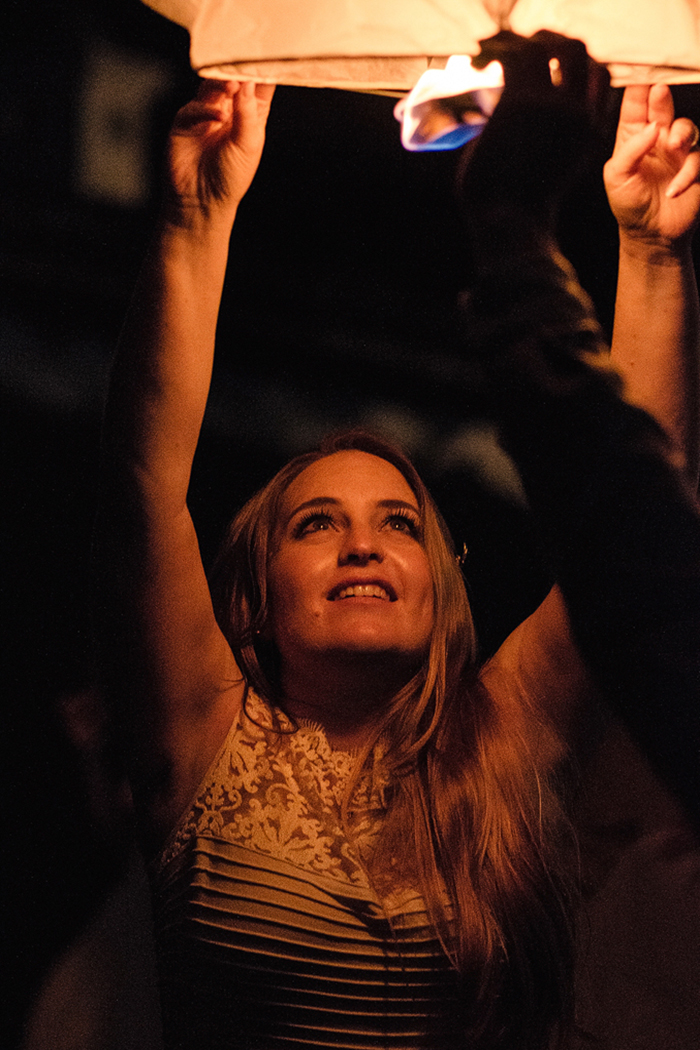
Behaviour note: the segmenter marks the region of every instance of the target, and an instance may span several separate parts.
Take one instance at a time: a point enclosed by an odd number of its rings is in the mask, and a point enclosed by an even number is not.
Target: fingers
[[[206,77],[200,77],[196,98],[203,101],[226,97],[230,97],[239,92],[248,96],[253,95],[261,101],[271,101],[275,90],[276,84],[259,83],[252,81],[222,80]]]
[[[664,84],[630,86],[625,90],[621,107],[617,141],[611,164],[621,174],[626,175],[634,173],[646,155],[656,148],[677,171],[666,195],[674,196],[682,192],[695,180],[694,161],[686,165],[685,160],[698,143],[700,135],[694,123],[686,118],[674,119],[674,104],[670,89]]]
[[[505,83],[504,96],[522,101],[546,98],[551,94],[553,89],[549,66],[549,58],[546,47],[535,37],[526,39],[505,29],[494,36],[480,42],[480,53],[472,61],[475,68],[484,68],[490,62],[495,60],[501,63],[504,69]]]
[[[583,104],[587,94],[587,88],[590,69],[590,60],[584,44],[580,40],[571,39],[551,31],[541,30],[531,38],[543,46],[548,57],[550,71],[554,60],[558,85],[574,102]]]
[[[649,85],[635,84],[627,87],[624,92],[620,110],[618,132],[626,125],[644,125],[648,123],[648,110],[650,89]]]
[[[700,136],[696,125],[690,120],[686,118],[679,118],[672,124],[668,139],[668,148],[688,152],[696,147]]]
[[[700,176],[700,153],[696,152],[690,152],[687,157],[682,167],[674,177],[666,189],[665,194],[667,198],[674,198],[679,196],[687,190],[691,185],[699,180]]]
[[[651,122],[656,122],[660,125],[671,125],[674,115],[673,98],[667,84],[635,84],[627,87],[624,92],[621,105],[619,119],[619,128],[623,129],[625,125],[644,125]]]
[[[673,97],[670,89],[667,84],[653,84],[649,89],[648,102],[648,115],[647,119],[650,121],[657,121],[660,125],[670,127],[674,118],[674,106]]]
[[[249,81],[243,81],[245,82],[235,83],[235,97],[234,108],[239,112],[251,116],[257,111],[256,96],[256,83]]]
[[[661,127],[670,127],[673,121],[674,113],[673,98],[667,84],[635,84],[627,87],[623,95],[620,111],[616,138],[615,153],[624,152],[629,139],[651,124]],[[633,163],[637,164],[641,157],[637,156]],[[631,149],[634,154],[638,143]],[[655,144],[655,138],[648,148]],[[640,146],[643,155],[644,147]]]
[[[653,148],[659,139],[660,127],[656,121],[644,125],[641,130],[634,133],[629,137],[617,143],[614,154],[609,163],[610,167],[616,169],[623,178],[634,173],[638,168],[642,161]]]
[[[219,98],[230,97],[237,90],[238,86],[237,82],[228,80],[219,80],[207,77],[200,77],[196,99],[202,101],[211,101]]]
[[[176,115],[173,125],[173,130],[180,134],[184,133],[191,134],[196,133],[200,125],[211,123],[225,123],[230,117],[231,105],[229,101],[237,88],[235,83],[202,78],[199,83],[197,92],[194,98],[180,109]]]
[[[255,86],[255,90],[256,98],[260,101],[270,104],[274,95],[276,84],[256,83]]]
[[[665,193],[668,198],[677,197],[687,190],[700,177],[700,155],[696,149],[700,136],[697,126],[690,120],[686,118],[679,118],[672,123],[668,136],[666,146],[669,151],[676,154],[680,168],[666,189]]]
[[[693,148],[698,144],[699,135],[697,127],[690,121],[682,119],[673,124],[664,147],[665,153],[675,153],[680,167],[665,190],[665,194],[669,199],[678,196],[690,187],[700,176],[700,154]],[[655,122],[647,125],[618,146],[613,157],[607,167],[609,172],[616,171],[620,178],[628,177],[636,172],[644,159],[654,148],[659,140],[662,128]]]
[[[252,111],[261,108],[262,110],[269,109],[275,90],[276,85],[272,84],[259,83],[251,81],[240,82],[234,85],[234,92],[237,97],[237,103],[239,107],[248,107]]]
[[[236,85],[232,103],[232,119],[231,132],[232,138],[241,142],[250,144],[249,135],[257,136],[260,131],[264,132],[274,91],[276,85],[262,84],[251,81],[247,81]]]
[[[201,78],[194,98],[180,109],[175,119],[174,128],[178,131],[194,131],[200,124],[213,122],[227,125],[236,120],[236,113],[254,117],[261,108],[263,114],[268,110],[275,90],[275,84],[260,84],[250,81],[219,80],[211,78]]]

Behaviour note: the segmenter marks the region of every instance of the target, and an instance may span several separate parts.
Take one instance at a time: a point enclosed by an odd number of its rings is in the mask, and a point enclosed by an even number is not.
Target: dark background
[[[10,862],[5,867],[10,972],[15,980],[13,1023],[17,1023],[49,963],[84,924],[115,876],[127,833],[119,816],[119,770],[109,765],[94,686],[88,605],[89,542],[97,486],[99,421],[109,363],[157,202],[159,157],[172,113],[194,91],[186,34],[134,0],[50,0],[34,10],[19,2],[6,3],[0,67],[0,379],[4,645],[7,663],[3,721],[9,759],[3,766]],[[232,511],[288,457],[313,445],[327,431],[344,425],[367,424],[399,440],[412,453],[447,515],[459,547],[469,544],[466,575],[486,652],[529,610],[548,584],[536,537],[481,411],[477,374],[456,387],[450,380],[455,295],[465,279],[466,261],[453,192],[457,155],[403,152],[391,99],[331,91],[279,88],[274,102],[263,163],[236,225],[222,316],[215,383],[193,479],[192,506],[208,560]],[[612,106],[596,174],[578,183],[564,213],[562,240],[609,329],[614,297],[616,234],[604,197],[599,169],[611,145],[616,115]],[[106,785],[86,787],[85,752],[107,763]],[[679,113],[698,114],[697,88],[677,91]]]

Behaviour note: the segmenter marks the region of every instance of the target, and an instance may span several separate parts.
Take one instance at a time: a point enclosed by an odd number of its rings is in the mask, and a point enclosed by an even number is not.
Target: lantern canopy
[[[480,41],[505,28],[526,37],[544,28],[583,40],[593,58],[609,67],[613,84],[662,81],[673,83],[700,81],[700,0],[144,0],[151,7],[190,31],[192,67],[205,77],[401,93],[410,90],[427,68],[443,68],[450,54],[477,55]]]

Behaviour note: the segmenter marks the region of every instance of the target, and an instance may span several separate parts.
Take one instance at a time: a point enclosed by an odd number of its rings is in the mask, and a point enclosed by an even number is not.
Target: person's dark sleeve
[[[479,280],[464,303],[464,339],[477,348],[487,371],[490,402],[505,447],[515,461],[551,556],[552,568],[564,594],[575,637],[606,700],[621,717],[664,778],[696,818],[700,818],[700,516],[680,474],[670,465],[664,436],[651,417],[621,400],[619,382],[605,364],[605,342],[590,304],[568,263],[529,217],[504,209],[481,224],[489,245],[481,259]]]

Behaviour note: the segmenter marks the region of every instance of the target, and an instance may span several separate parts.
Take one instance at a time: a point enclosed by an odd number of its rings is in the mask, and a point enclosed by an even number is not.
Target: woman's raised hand
[[[232,221],[238,205],[250,186],[258,166],[264,145],[266,124],[275,85],[209,80],[202,80],[196,97],[178,112],[171,131],[168,148],[168,181],[165,200],[166,218],[179,224],[185,224],[193,218],[219,218],[223,221]]]
[[[629,86],[624,93],[614,151],[604,170],[606,188],[610,205],[623,234],[653,246],[669,247],[691,239],[700,211],[700,154],[695,150],[698,140],[698,130],[690,120],[684,118],[674,119],[674,104],[670,90],[665,84]]]

